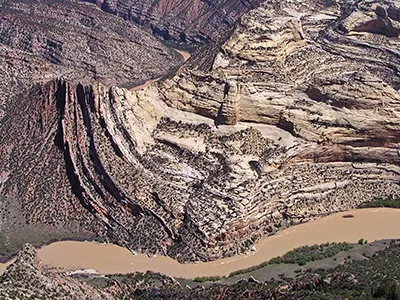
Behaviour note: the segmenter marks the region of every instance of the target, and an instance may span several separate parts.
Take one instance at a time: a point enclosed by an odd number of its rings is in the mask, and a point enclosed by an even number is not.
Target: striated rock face
[[[0,104],[12,95],[19,93],[22,88],[36,81],[48,81],[56,77],[63,77],[71,80],[88,82],[94,79],[108,85],[117,85],[128,86],[143,81],[148,78],[155,78],[164,74],[170,69],[175,67],[181,61],[174,51],[166,47],[149,34],[131,24],[111,15],[105,14],[92,5],[75,1],[18,1],[0,1],[0,64],[2,71],[0,78]]]
[[[239,108],[241,88],[235,81],[227,81],[225,88],[225,93],[223,101],[221,105],[220,115],[217,120],[223,124],[231,125],[235,125],[237,123],[238,119]]]
[[[109,88],[102,84],[79,84],[61,79],[35,86],[17,102],[9,105],[0,124],[0,135],[4,138],[0,152],[1,185],[0,198],[20,198],[27,222],[42,222],[56,226],[84,229],[136,250],[167,254],[182,261],[207,260],[246,251],[252,243],[285,227],[337,211],[354,208],[377,197],[400,195],[399,141],[400,118],[399,37],[384,31],[372,31],[359,20],[356,11],[396,27],[396,2],[338,2],[316,1],[304,3],[269,2],[245,15],[229,40],[219,48],[217,42],[200,53],[175,75],[144,91],[130,92],[121,88]]]
[[[390,37],[398,37],[400,33],[400,7],[393,3],[373,1],[370,2],[367,1],[358,3],[358,10],[352,12],[348,18],[342,23],[342,27],[347,31],[376,33]]]
[[[348,24],[353,22],[357,11],[352,5],[354,12],[347,15],[344,6],[340,12],[336,6],[322,7],[318,10],[310,11],[300,5],[287,5],[272,9],[272,4],[253,11],[243,18],[241,25],[217,56],[212,72],[206,75],[200,71],[192,72],[183,72],[164,84],[163,91],[167,104],[181,109],[196,112],[215,118],[218,114],[218,108],[225,103],[224,82],[233,78],[241,85],[241,92],[237,120],[241,121],[270,124],[279,127],[308,142],[314,142],[321,146],[327,144],[353,146],[395,147],[399,142],[398,128],[398,110],[400,81],[397,67],[399,60],[397,49],[399,38],[366,32],[342,31]],[[374,11],[378,5],[370,5],[370,13],[380,18]],[[390,7],[395,10],[394,4],[386,3],[381,7]],[[365,9],[366,3],[361,2],[357,5]],[[394,25],[396,21],[387,17],[388,22]],[[396,161],[397,153],[391,158]],[[385,161],[386,157],[376,159]]]
[[[155,38],[134,25],[114,16],[104,13],[93,5],[76,1],[20,1],[0,1],[0,129],[1,135],[0,154],[0,255],[8,255],[17,250],[23,242],[40,243],[53,239],[66,238],[91,238],[101,230],[91,214],[74,198],[67,176],[63,153],[59,151],[54,141],[57,132],[58,120],[56,101],[51,101],[56,91],[41,83],[60,77],[75,82],[93,82],[97,81],[107,84],[127,86],[143,82],[149,78],[158,77],[175,68],[182,62],[182,58]]]
[[[225,222],[230,241],[236,236],[255,236],[274,231],[289,224],[305,221],[318,215],[355,207],[366,199],[399,193],[399,177],[400,109],[399,37],[394,29],[397,25],[397,14],[388,12],[398,11],[398,3],[385,1],[329,4],[315,1],[307,5],[279,2],[267,3],[246,15],[234,33],[217,54],[211,72],[199,65],[190,65],[179,74],[160,85],[164,100],[169,106],[185,111],[202,115],[228,125],[237,123],[236,128],[252,128],[261,132],[271,143],[249,161],[256,177],[240,177],[235,181],[225,175],[217,189],[219,195],[235,195],[234,202],[241,204],[238,216],[230,213]],[[213,219],[208,212],[197,219]],[[216,235],[215,240],[219,241],[227,235]],[[376,29],[376,22],[387,24]],[[232,166],[230,172],[238,172]]]
[[[236,22],[242,15],[263,2],[263,0],[208,0],[210,1],[192,0],[175,1],[167,0],[156,1],[148,0],[141,1],[127,0],[82,0],[85,1],[95,3],[104,11],[117,15],[127,20],[130,20],[143,27],[151,30],[153,34],[157,35],[168,41],[171,41],[185,45],[202,43],[207,40],[217,38],[219,34],[231,29]]]

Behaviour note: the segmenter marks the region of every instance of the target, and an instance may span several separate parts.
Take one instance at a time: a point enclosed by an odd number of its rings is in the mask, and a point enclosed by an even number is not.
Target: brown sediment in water
[[[268,237],[256,244],[256,250],[247,255],[241,255],[209,262],[201,263],[181,264],[171,258],[163,256],[149,257],[143,254],[133,255],[128,249],[111,244],[101,244],[94,242],[87,242],[65,241],[53,243],[38,250],[38,255],[43,264],[68,270],[85,269],[94,269],[101,273],[123,273],[153,271],[176,277],[191,278],[199,276],[225,276],[236,270],[247,268],[261,263],[274,257],[279,256],[295,248],[306,245],[319,244],[327,242],[357,242],[361,237],[368,240],[391,239],[400,238],[400,209],[375,208],[373,209],[360,209],[348,212],[339,213],[292,227],[273,236]],[[354,218],[343,218],[343,216],[352,214]]]
[[[191,57],[191,54],[189,52],[181,50],[175,49],[173,49],[177,52],[182,56],[185,62]]]

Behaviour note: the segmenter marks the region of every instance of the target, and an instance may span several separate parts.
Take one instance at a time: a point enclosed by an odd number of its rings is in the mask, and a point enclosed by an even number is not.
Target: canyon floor
[[[76,2],[54,5],[50,1],[38,3],[37,13],[31,17],[40,31],[29,33],[33,26],[24,26],[26,6],[23,1],[2,3],[4,32],[14,32],[2,45],[13,54],[26,55],[25,64],[13,64],[6,54],[3,58],[11,72],[4,72],[9,87],[17,88],[7,76],[21,78],[19,92],[10,92],[4,97],[0,131],[2,138],[0,150],[2,213],[0,225],[5,246],[16,236],[10,232],[54,232],[51,239],[72,238],[108,240],[136,251],[170,256],[181,261],[206,261],[245,252],[256,242],[287,227],[339,211],[354,209],[366,202],[399,195],[399,102],[399,8],[395,2],[314,2],[310,5],[285,2],[266,2],[243,16],[233,32],[201,47],[183,64],[183,57],[131,23],[101,11],[93,4]],[[75,39],[67,39],[62,26],[49,27],[50,21],[42,16],[44,11],[74,27]],[[119,86],[130,85],[135,75],[139,84],[149,79],[163,77],[147,87],[130,91]],[[101,40],[112,33],[116,38],[106,45]],[[22,69],[30,66],[32,58],[41,69]],[[96,71],[91,79],[91,63],[96,56],[93,66],[104,72]],[[47,81],[48,76],[62,74],[58,79]],[[66,15],[64,5],[72,12]],[[51,66],[46,74],[44,66]]]
[[[112,242],[137,252],[169,256],[181,262],[210,261],[247,252],[260,240],[294,225],[307,222],[336,212],[351,210],[380,199],[397,199],[400,194],[400,46],[400,3],[396,0],[324,1],[250,1],[247,6],[240,1],[215,1],[216,5],[194,1],[194,7],[176,6],[161,0],[154,8],[145,1],[139,7],[128,1],[42,1],[0,1],[0,89],[0,255],[9,256],[25,243],[40,244],[62,239],[86,239]],[[188,60],[167,45],[185,47],[185,41],[192,54]],[[180,24],[170,22],[167,16],[161,14],[162,8],[183,17]],[[34,258],[33,250],[27,245],[21,260]],[[198,17],[191,28],[183,26],[194,16]],[[44,282],[50,280],[44,274],[34,271]],[[165,39],[160,41],[148,31]],[[139,17],[138,10],[146,13]]]
[[[395,299],[400,292],[397,280],[399,269],[399,240],[386,240],[370,242],[361,240],[357,244],[337,243],[328,243],[295,249],[254,268],[231,274],[226,277],[199,277],[192,280],[171,277],[151,272],[124,274],[98,274],[93,270],[80,270],[69,272],[48,268],[37,259],[35,249],[29,245],[25,245],[14,261],[0,277],[0,296],[6,299],[173,299],[346,299]]]

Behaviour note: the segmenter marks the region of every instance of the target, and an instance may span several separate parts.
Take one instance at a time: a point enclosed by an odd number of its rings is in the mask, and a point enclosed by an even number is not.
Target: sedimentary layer
[[[209,1],[191,0],[175,1],[167,0],[155,1],[147,0],[143,1],[129,0],[82,0],[85,1],[95,3],[104,11],[111,13],[131,21],[148,30],[167,41],[186,47],[191,47],[215,39],[226,31],[231,29],[242,15],[262,3],[262,0],[213,0]]]
[[[399,59],[398,16],[399,8],[395,2],[317,2],[305,3],[268,2],[244,16],[232,36],[220,47],[210,47],[190,60],[177,74],[142,91],[131,92],[122,88],[57,80],[35,86],[15,108],[16,114],[6,114],[0,128],[0,134],[6,138],[1,150],[3,177],[1,196],[21,198],[28,222],[43,220],[90,231],[134,250],[169,255],[182,261],[208,260],[249,250],[254,242],[285,227],[338,211],[350,209],[375,199],[399,195],[400,163],[399,146]],[[28,132],[28,136],[17,137],[18,132]]]
[[[22,88],[28,86],[37,81],[45,82],[57,77],[61,77],[72,80],[89,82],[95,80],[108,85],[119,85],[126,86],[163,75],[169,70],[176,67],[182,60],[172,49],[166,47],[152,36],[134,25],[114,16],[102,12],[93,5],[75,1],[20,1],[0,1],[0,64],[2,71],[0,78],[0,103],[5,101],[12,95],[18,94]]]

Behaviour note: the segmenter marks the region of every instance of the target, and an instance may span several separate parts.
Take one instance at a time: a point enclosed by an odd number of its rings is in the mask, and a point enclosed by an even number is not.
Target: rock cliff
[[[127,86],[137,84],[148,78],[155,78],[165,74],[168,70],[176,67],[182,60],[176,52],[166,47],[152,36],[135,26],[116,17],[102,12],[93,5],[74,1],[19,1],[0,1],[0,64],[3,71],[1,75],[1,95],[0,103],[6,100],[10,94],[17,94],[21,88],[38,81],[45,82],[57,77],[61,77],[76,81],[83,81],[88,82],[95,80],[108,85],[118,85]]]
[[[210,71],[195,62],[196,57],[177,75],[161,84],[159,88],[165,103],[176,109],[202,115],[213,120],[220,130],[233,129],[253,130],[263,136],[268,146],[258,139],[250,143],[252,148],[261,148],[246,159],[245,153],[236,151],[251,171],[244,176],[244,167],[224,152],[224,156],[232,163],[224,176],[218,178],[219,184],[212,184],[216,195],[229,197],[240,209],[225,215],[221,209],[212,215],[204,209],[199,209],[195,218],[199,220],[214,220],[210,223],[198,221],[208,233],[203,241],[215,240],[217,245],[223,245],[222,239],[232,240],[246,232],[250,241],[293,223],[302,222],[330,212],[356,207],[367,199],[397,195],[399,191],[399,125],[400,83],[399,62],[398,3],[385,1],[331,2],[315,1],[311,4],[280,2],[268,2],[244,16],[231,38],[217,51],[208,57],[216,57]],[[218,147],[212,146],[210,152],[217,151]],[[219,203],[216,198],[210,202]]]
[[[193,0],[174,1],[168,0],[155,1],[149,0],[142,1],[128,0],[82,0],[97,4],[102,10],[119,16],[127,20],[131,20],[142,27],[150,30],[154,34],[168,41],[185,46],[200,44],[216,38],[227,30],[231,29],[239,18],[246,12],[262,3],[262,0],[211,0],[207,1]]]
[[[145,252],[166,254],[183,261],[207,260],[247,251],[254,242],[285,227],[338,211],[354,208],[377,197],[400,195],[399,114],[400,94],[398,16],[399,8],[396,2],[382,1],[337,2],[315,1],[311,3],[271,1],[245,15],[232,35],[220,48],[217,43],[194,57],[177,74],[142,91],[130,92],[126,89],[106,86],[100,83],[88,84],[57,80],[35,86],[12,107],[8,108],[0,127],[0,135],[5,137],[0,154],[4,178],[0,192],[2,197],[20,197],[27,222],[42,222],[86,230],[133,249]]]
[[[152,36],[136,26],[121,19],[103,12],[94,5],[77,1],[19,1],[0,1],[0,93],[0,129],[1,133],[0,154],[0,255],[9,254],[26,241],[34,243],[62,237],[77,238],[76,233],[83,234],[80,238],[93,238],[91,227],[96,226],[91,215],[74,198],[68,182],[63,155],[53,142],[57,128],[57,106],[45,94],[50,92],[42,88],[47,82],[59,77],[75,83],[82,82],[88,83],[99,82],[108,85],[130,86],[141,83],[150,78],[158,77],[177,67],[183,62],[182,57]]]

